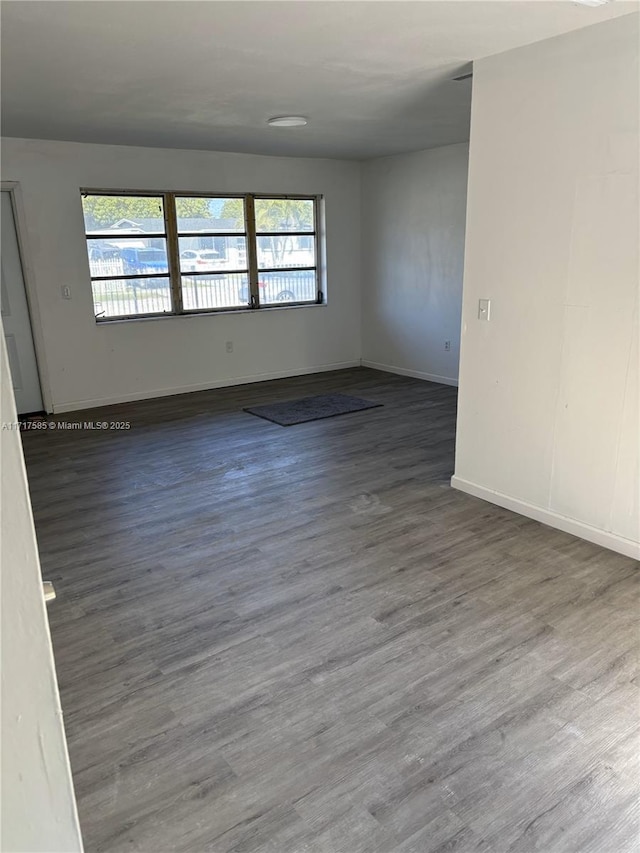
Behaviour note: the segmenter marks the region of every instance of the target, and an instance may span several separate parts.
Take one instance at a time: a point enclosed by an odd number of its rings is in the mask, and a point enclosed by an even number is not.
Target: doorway
[[[2,190],[0,215],[1,229],[1,250],[0,265],[1,273],[0,308],[17,411],[19,415],[41,413],[44,409],[30,315],[11,194],[8,190]]]

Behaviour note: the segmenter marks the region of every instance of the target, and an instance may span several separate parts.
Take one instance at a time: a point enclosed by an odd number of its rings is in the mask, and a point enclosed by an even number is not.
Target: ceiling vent
[[[470,79],[473,77],[473,72],[469,72],[455,77],[453,79],[454,81],[459,82]]]

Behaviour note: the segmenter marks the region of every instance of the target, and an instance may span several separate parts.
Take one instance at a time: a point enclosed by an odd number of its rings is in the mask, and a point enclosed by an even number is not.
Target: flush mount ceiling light
[[[270,126],[279,127],[301,127],[308,124],[308,118],[301,116],[295,116],[291,115],[289,116],[279,116],[270,118],[266,121]]]
[[[574,0],[575,4],[587,6],[591,7],[595,7],[607,4],[610,0]]]

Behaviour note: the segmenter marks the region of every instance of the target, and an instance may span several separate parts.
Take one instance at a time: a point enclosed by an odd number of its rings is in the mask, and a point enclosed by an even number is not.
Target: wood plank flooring
[[[23,435],[44,577],[54,581],[58,597],[49,612],[80,816],[87,851],[211,851],[215,853],[530,853],[630,853],[637,850],[639,768],[638,565],[629,559],[452,490],[456,390],[362,368],[62,415],[57,421],[131,421],[130,431],[61,430]],[[240,411],[243,406],[338,391],[381,402],[385,407],[285,429]]]

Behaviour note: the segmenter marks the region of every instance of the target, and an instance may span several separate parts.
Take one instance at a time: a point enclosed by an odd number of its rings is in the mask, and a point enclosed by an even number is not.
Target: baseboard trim
[[[458,387],[458,380],[451,377],[447,377],[390,365],[384,364],[362,359],[361,366],[369,368],[428,381]]]
[[[640,560],[640,543],[619,536],[557,513],[509,496],[476,484],[455,475],[451,479],[451,486],[456,489],[525,516],[549,526],[571,534],[636,560]]]
[[[70,401],[54,404],[53,412],[57,414],[156,398],[253,383],[351,368],[361,366],[359,360],[318,365],[306,368],[256,374],[183,386],[157,389],[137,392],[111,397],[98,398],[76,401]]]

